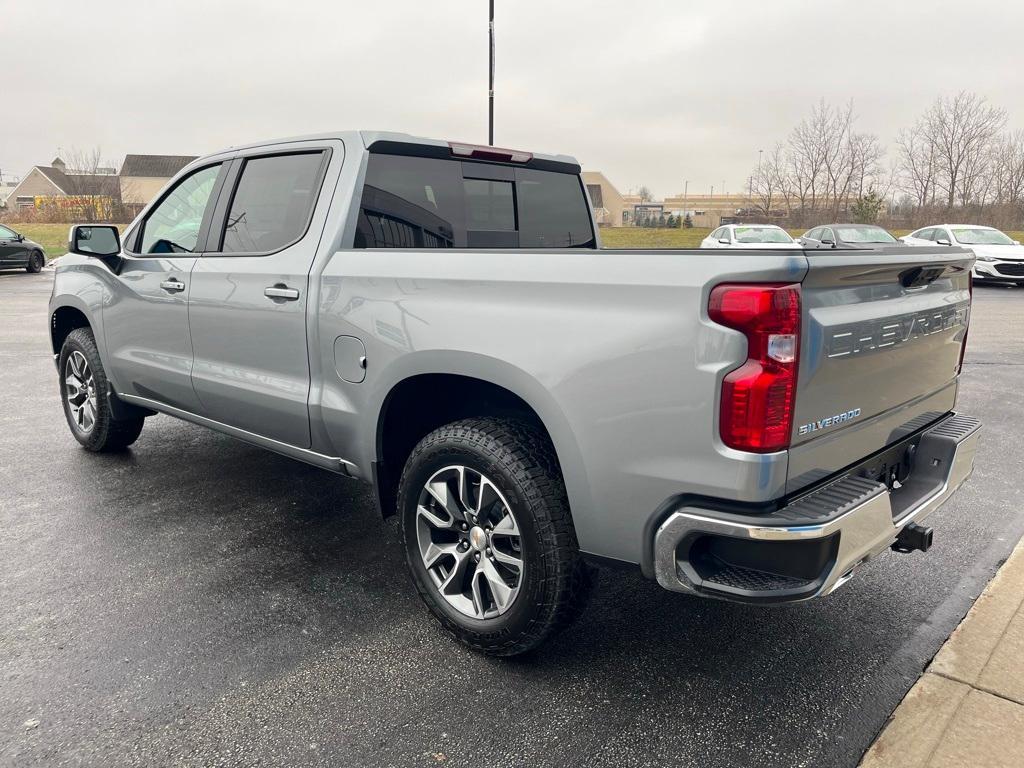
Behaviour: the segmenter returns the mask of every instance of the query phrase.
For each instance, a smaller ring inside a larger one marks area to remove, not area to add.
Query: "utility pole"
[[[488,107],[489,118],[488,125],[488,145],[494,146],[494,90],[495,56],[494,19],[494,0],[490,0],[489,5],[490,14],[489,17],[489,84]]]
[[[688,189],[689,180],[685,180],[684,185],[683,205],[684,215],[687,211],[686,206],[687,201]]]

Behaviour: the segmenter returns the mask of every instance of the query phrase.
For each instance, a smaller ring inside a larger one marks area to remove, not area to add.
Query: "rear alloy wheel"
[[[39,251],[33,251],[29,257],[28,263],[25,270],[30,273],[39,273],[45,264],[45,260],[43,254]]]
[[[87,328],[77,328],[68,335],[61,349],[58,364],[60,374],[61,396],[66,418],[73,435],[87,450],[98,452],[122,450],[136,441],[144,425],[144,418],[136,417],[125,419],[114,418],[107,392],[109,386],[91,331]]]
[[[528,423],[510,419],[476,418],[444,425],[422,439],[408,458],[399,485],[398,512],[407,561],[419,593],[431,612],[459,641],[476,650],[499,656],[511,656],[534,649],[580,614],[590,590],[592,572],[580,555],[557,458],[546,434]]]
[[[465,466],[458,465],[441,468],[423,486],[417,506],[417,541],[422,564],[440,595],[452,607],[469,618],[484,619],[497,617],[510,609],[519,593],[523,575],[522,546],[518,525],[509,504],[492,481],[478,471]]]

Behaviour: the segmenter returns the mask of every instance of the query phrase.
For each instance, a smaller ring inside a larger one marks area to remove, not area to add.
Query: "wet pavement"
[[[369,488],[162,415],[151,419],[130,453],[98,457],[79,448],[64,423],[47,335],[46,305],[53,275],[0,272],[0,736],[0,765],[98,765],[619,766],[666,765],[853,766],[1024,531],[1022,386],[1024,382],[1024,289],[978,287],[959,407],[986,424],[975,473],[969,485],[930,518],[936,544],[928,554],[885,555],[829,598],[800,606],[761,608],[719,603],[668,593],[635,572],[603,571],[591,604],[579,622],[535,654],[508,662],[479,657],[453,643],[425,612],[407,576],[394,529],[375,514]]]

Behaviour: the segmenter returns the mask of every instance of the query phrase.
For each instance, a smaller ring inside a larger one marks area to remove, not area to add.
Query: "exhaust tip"
[[[914,551],[928,552],[933,542],[933,528],[919,525],[911,522],[898,533],[896,541],[891,545],[891,549],[898,552],[907,553]]]

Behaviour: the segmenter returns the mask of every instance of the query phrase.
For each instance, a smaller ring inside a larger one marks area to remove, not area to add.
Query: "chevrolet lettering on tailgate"
[[[969,302],[964,302],[937,310],[878,319],[836,327],[827,339],[827,358],[836,358],[870,352],[906,343],[925,336],[955,328],[967,328],[969,316]]]

